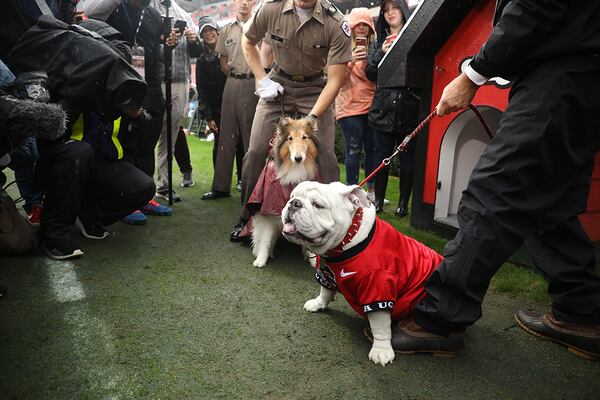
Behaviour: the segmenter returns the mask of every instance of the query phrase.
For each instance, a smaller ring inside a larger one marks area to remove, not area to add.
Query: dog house
[[[378,84],[384,87],[407,86],[418,88],[421,94],[421,119],[425,118],[436,106],[444,87],[460,74],[465,65],[479,50],[491,32],[496,0],[427,0],[417,7],[403,30],[379,67]],[[471,109],[439,118],[433,118],[430,123],[417,138],[416,173],[410,222],[414,227],[433,230],[446,235],[453,235],[458,226],[456,217],[459,200],[476,162],[490,139]],[[510,83],[500,78],[493,78],[479,90],[473,101],[494,133],[497,128],[501,115],[507,104]],[[587,212],[580,216],[584,228],[593,241],[600,242],[600,152],[594,170]]]

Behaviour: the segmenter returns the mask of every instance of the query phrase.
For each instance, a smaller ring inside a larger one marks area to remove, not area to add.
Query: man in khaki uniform
[[[326,184],[339,179],[339,167],[335,154],[335,139],[334,112],[331,106],[345,78],[347,62],[351,60],[351,31],[341,12],[327,0],[264,0],[260,7],[245,25],[242,45],[246,59],[255,77],[259,100],[253,122],[249,148],[244,158],[242,180],[242,194],[244,202],[240,222],[230,234],[231,241],[241,241],[240,233],[249,217],[249,213],[245,205],[252,192],[264,165],[269,147],[269,142],[275,131],[275,122],[282,112],[280,100],[282,95],[286,114],[300,113],[317,122],[319,130],[319,164],[321,177]],[[256,44],[266,36],[273,48],[275,64],[268,77],[263,69]],[[327,65],[327,75],[326,79],[323,70]]]
[[[236,20],[228,25],[222,28],[216,46],[216,51],[220,56],[220,63],[223,73],[228,76],[223,94],[219,140],[217,149],[215,169],[211,191],[201,196],[201,200],[211,200],[230,196],[230,192],[233,163],[237,146],[241,135],[244,151],[247,152],[252,124],[258,98],[254,93],[254,76],[245,59],[241,44],[243,32],[242,26],[250,17],[255,0],[235,0],[236,12]]]

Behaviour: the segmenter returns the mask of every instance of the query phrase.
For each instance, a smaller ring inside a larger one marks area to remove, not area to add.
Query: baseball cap
[[[204,28],[208,26],[213,28],[217,30],[219,29],[218,25],[214,19],[209,16],[203,16],[199,18],[198,23],[199,29],[198,33],[201,35]]]

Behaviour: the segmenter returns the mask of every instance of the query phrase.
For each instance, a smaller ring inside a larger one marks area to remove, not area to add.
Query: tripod
[[[164,56],[165,74],[164,78],[165,88],[165,101],[166,123],[167,160],[168,190],[168,200],[169,206],[173,204],[172,176],[173,160],[172,135],[171,120],[172,122],[172,87],[173,65],[172,48],[165,45],[164,48]],[[171,17],[169,16],[169,12],[171,5],[171,0],[161,0],[161,4],[166,8],[166,15],[163,20],[163,31],[166,37],[170,34],[172,25]]]

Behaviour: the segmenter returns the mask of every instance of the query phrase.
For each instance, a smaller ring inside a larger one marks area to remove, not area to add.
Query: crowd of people
[[[246,44],[254,30],[251,26],[244,36],[244,27],[255,9],[255,0],[235,0],[235,21],[221,27],[208,15],[194,21],[174,2],[170,8],[172,20],[185,21],[185,27],[165,32],[163,20],[167,10],[159,0],[130,0],[123,2],[88,0],[77,2],[48,0],[45,8],[35,1],[11,2],[3,19],[13,18],[3,31],[3,95],[17,97],[16,86],[47,88],[47,97],[20,98],[45,104],[59,104],[66,117],[65,131],[51,141],[32,131],[17,145],[9,148],[10,162],[30,226],[39,226],[39,244],[51,258],[66,259],[84,254],[71,235],[74,225],[88,238],[101,239],[110,236],[105,227],[119,220],[136,226],[148,223],[148,215],[170,216],[174,209],[155,200],[182,200],[168,184],[168,146],[182,172],[182,187],[194,185],[189,150],[181,121],[189,101],[191,63],[195,58],[198,113],[215,135],[213,150],[213,180],[210,191],[201,196],[202,201],[229,197],[234,158],[242,204],[240,221],[231,234],[231,241],[249,240],[239,234],[251,215],[245,206],[263,166],[275,122],[282,109],[273,99],[284,90],[285,112],[319,119],[321,178],[326,182],[340,179],[335,153],[335,118],[343,130],[346,153],[347,184],[357,184],[361,163],[368,174],[408,129],[405,123],[380,127],[382,118],[399,119],[402,107],[382,109],[389,98],[377,102],[382,91],[375,91],[378,60],[392,42],[376,39],[399,33],[409,13],[406,8],[398,15],[383,10],[398,10],[402,2],[390,1],[383,7],[376,29],[367,8],[354,8],[347,19],[331,4],[326,2],[325,23],[332,35],[329,43],[298,41],[297,46],[307,47],[306,53],[296,52],[293,59],[285,54],[290,48],[280,46],[284,37],[258,32],[250,45]],[[97,48],[112,53],[96,71],[103,87],[79,86],[85,62],[101,61]],[[164,53],[171,53],[171,143],[167,143],[167,119],[165,115]],[[368,188],[372,200],[382,211],[388,170],[378,184],[369,181]],[[67,57],[66,42],[78,46],[88,59]],[[396,215],[405,216],[411,184],[402,200]],[[298,21],[289,21],[286,41],[294,42],[291,30]],[[407,177],[402,182],[412,182],[412,165],[402,169]],[[298,12],[302,22],[309,21],[311,12]],[[132,99],[113,97],[115,92],[132,94]],[[45,63],[51,52],[60,55]],[[119,76],[115,76],[115,64],[119,64]]]
[[[203,201],[229,197],[234,158],[237,166],[242,205],[238,222],[230,234],[230,241],[246,241],[251,210],[246,206],[265,163],[275,122],[282,113],[302,116],[319,126],[319,178],[325,183],[341,180],[335,152],[335,120],[341,126],[345,143],[346,183],[357,184],[361,163],[368,174],[418,125],[419,95],[413,87],[377,87],[378,66],[411,14],[404,0],[383,0],[375,24],[366,8],[355,8],[346,17],[328,0],[272,0],[255,5],[254,0],[234,0],[236,20],[222,28],[208,15],[199,19],[197,32],[191,23],[165,27],[161,2],[148,0],[82,1],[50,0],[10,0],[3,6],[0,51],[0,166],[13,169],[30,225],[39,224],[38,243],[50,258],[64,260],[84,254],[71,235],[75,225],[87,238],[102,239],[110,236],[105,227],[118,221],[134,224],[146,224],[148,215],[168,216],[174,211],[153,198],[181,200],[168,186],[168,155],[172,150],[183,174],[182,186],[194,185],[187,141],[180,124],[188,100],[190,61],[195,58],[199,113],[216,135],[213,151],[213,182]],[[452,335],[459,335],[481,316],[481,303],[492,275],[520,244],[527,240],[537,266],[549,277],[553,303],[552,313],[541,316],[523,312],[516,317],[521,325],[539,335],[575,346],[586,355],[600,356],[597,346],[600,335],[600,279],[593,272],[593,250],[575,217],[584,207],[593,157],[600,146],[597,133],[598,99],[584,88],[597,87],[600,46],[600,28],[582,29],[588,15],[600,18],[600,7],[592,0],[582,1],[576,6],[561,2],[512,0],[499,2],[497,20],[489,40],[464,73],[447,87],[437,108],[438,115],[466,108],[479,86],[492,76],[514,77],[511,100],[497,136],[476,167],[459,208],[460,232],[446,249],[445,258],[426,286],[427,294],[415,307],[414,319],[401,324],[394,350],[418,352],[444,349]],[[415,145],[411,143],[400,158],[400,196],[395,215],[407,216],[414,174]],[[379,213],[383,210],[390,168],[384,168],[366,188]],[[32,232],[22,225],[17,240],[1,242],[0,252],[27,251]],[[173,118],[167,127],[164,76],[173,58],[171,97]],[[573,108],[571,98],[581,99],[589,115]],[[542,110],[550,123],[530,115]],[[552,46],[545,40],[551,34],[560,40]],[[582,133],[586,140],[572,138],[573,130]],[[534,201],[522,201],[532,197],[523,191],[539,194]],[[547,22],[557,22],[558,30],[548,29]],[[5,210],[12,206],[2,198]]]

